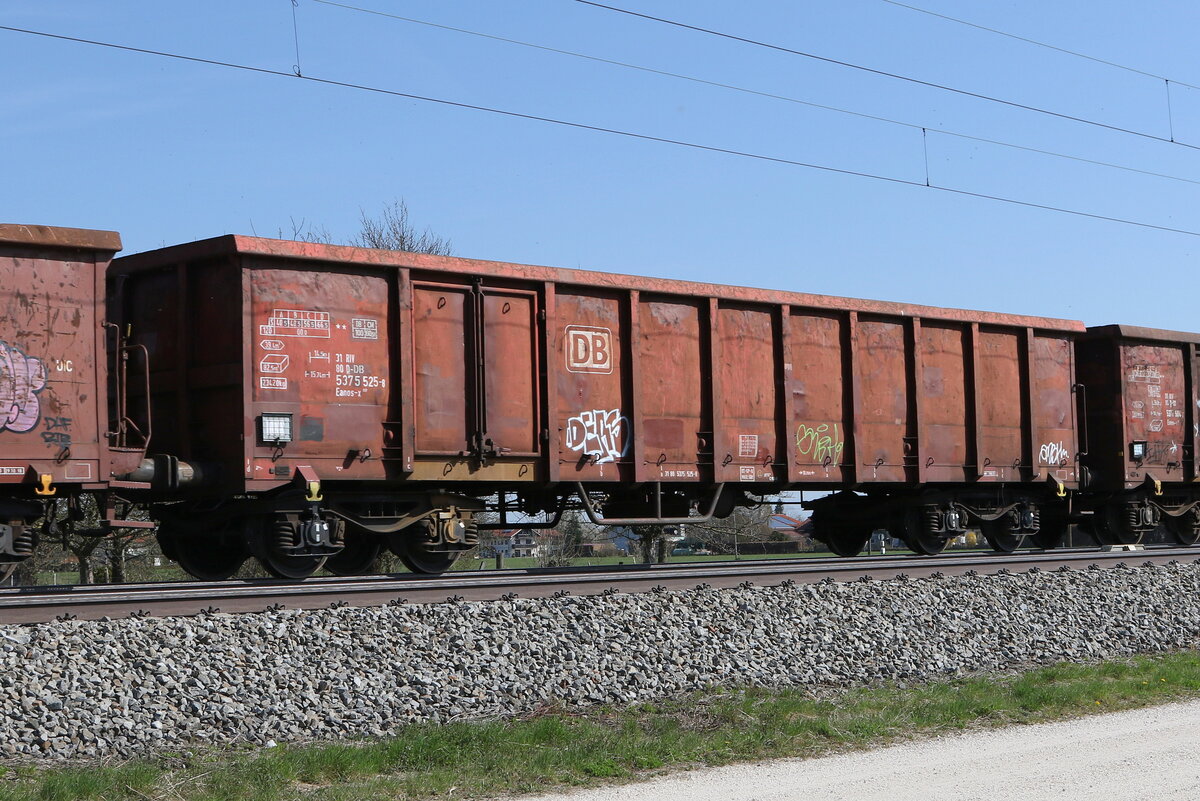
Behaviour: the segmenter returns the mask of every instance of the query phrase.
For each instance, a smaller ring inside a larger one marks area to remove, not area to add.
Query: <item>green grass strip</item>
[[[699,693],[690,697],[623,709],[597,709],[571,714],[555,711],[516,721],[405,726],[383,741],[230,750],[109,766],[51,767],[29,765],[0,767],[0,799],[52,801],[178,799],[185,801],[322,799],[345,801],[391,798],[479,797],[627,779],[658,770],[780,757],[811,756],[969,728],[1034,723],[1200,697],[1200,653],[1189,651],[1096,664],[1062,664],[1018,674],[986,675],[907,687],[879,687],[815,694],[801,690],[742,689]]]

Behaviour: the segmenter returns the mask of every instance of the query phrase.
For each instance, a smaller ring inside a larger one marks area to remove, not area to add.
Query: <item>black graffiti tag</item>
[[[40,435],[47,447],[56,447],[62,450],[68,450],[72,443],[71,429],[72,419],[67,417],[44,417],[45,429]]]

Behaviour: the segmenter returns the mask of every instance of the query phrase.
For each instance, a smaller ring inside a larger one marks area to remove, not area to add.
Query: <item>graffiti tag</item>
[[[27,355],[17,347],[0,340],[0,431],[28,432],[36,426],[40,417],[40,405],[38,394],[44,389],[47,379],[46,367],[40,359]]]
[[[809,456],[816,462],[832,464],[839,464],[844,450],[844,441],[837,424],[820,424],[815,427],[803,423],[798,426],[796,434],[796,446],[799,454]]]
[[[1068,460],[1068,452],[1064,443],[1060,442],[1056,443],[1052,442],[1042,444],[1039,450],[1039,457],[1040,463],[1050,465],[1064,465]]]
[[[1144,462],[1151,464],[1167,464],[1178,460],[1177,455],[1180,448],[1176,442],[1160,441],[1147,442],[1146,452]]]
[[[568,420],[565,433],[566,447],[570,450],[580,452],[593,458],[595,463],[610,463],[625,455],[630,443],[624,441],[628,420],[622,416],[619,409],[613,410],[589,410],[581,412]]]
[[[41,434],[44,443],[49,447],[57,447],[61,449],[69,449],[72,443],[72,438],[70,430],[72,423],[71,417],[47,417],[44,421],[45,429]]]

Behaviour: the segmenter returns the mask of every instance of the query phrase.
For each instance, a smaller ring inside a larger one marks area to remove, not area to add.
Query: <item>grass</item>
[[[666,769],[792,756],[810,756],[971,728],[1040,722],[1200,697],[1200,654],[1190,651],[1090,665],[1062,664],[1013,675],[987,675],[910,687],[880,687],[814,694],[799,690],[715,690],[680,699],[622,709],[599,709],[573,714],[552,710],[517,721],[406,726],[387,740],[177,755],[115,765],[56,767],[18,765],[0,768],[0,799],[19,801],[174,799],[193,801],[319,799],[323,801],[364,801],[371,799],[475,798],[627,779]]]

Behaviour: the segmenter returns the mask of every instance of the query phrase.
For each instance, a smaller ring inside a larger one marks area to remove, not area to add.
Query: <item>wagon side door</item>
[[[413,390],[412,428],[416,458],[443,463],[443,477],[484,478],[490,463],[512,457],[534,458],[540,453],[539,359],[537,345],[539,303],[536,292],[517,288],[484,287],[479,283],[416,280],[412,285],[412,354],[410,362]],[[512,478],[534,478],[531,471]]]

